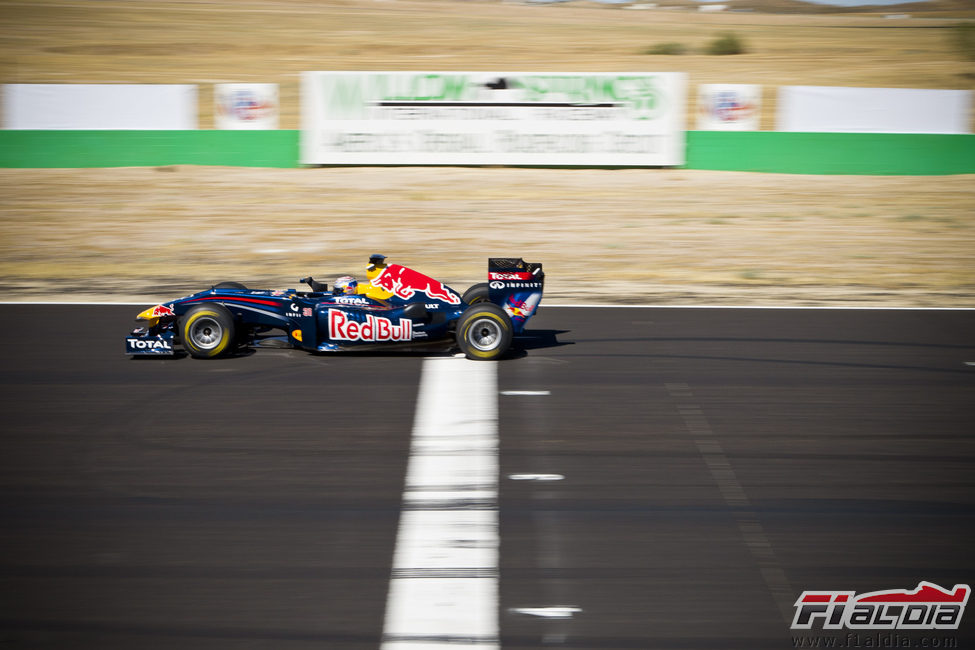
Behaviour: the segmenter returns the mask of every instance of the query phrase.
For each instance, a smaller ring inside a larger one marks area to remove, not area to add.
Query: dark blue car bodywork
[[[333,294],[327,291],[255,290],[231,283],[220,284],[195,294],[163,303],[139,315],[146,325],[132,331],[126,339],[126,354],[137,356],[174,356],[180,344],[194,356],[212,356],[195,353],[184,341],[187,336],[204,336],[206,332],[186,329],[185,319],[193,319],[205,305],[213,313],[232,319],[228,327],[234,340],[232,349],[252,345],[277,345],[317,352],[369,349],[392,346],[409,349],[459,345],[467,353],[467,348],[458,338],[458,321],[464,324],[479,313],[484,314],[489,328],[497,321],[499,329],[511,328],[508,337],[522,332],[528,319],[535,313],[543,291],[544,277],[541,264],[528,263],[516,258],[491,258],[488,267],[488,283],[473,286],[463,296],[446,285],[405,267],[389,266],[399,273],[387,273],[371,282],[393,294],[384,300],[360,295]],[[495,358],[475,351],[475,358]]]

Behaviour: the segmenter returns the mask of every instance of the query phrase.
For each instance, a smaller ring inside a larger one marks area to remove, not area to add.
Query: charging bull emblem
[[[510,295],[503,306],[503,308],[514,322],[522,325],[535,313],[542,295],[540,292],[534,292],[527,295],[523,293]]]
[[[461,298],[440,282],[404,266],[391,264],[378,276],[371,280],[371,284],[395,295],[404,300],[411,300],[417,292],[422,293],[430,298],[442,301],[452,305],[461,305]]]

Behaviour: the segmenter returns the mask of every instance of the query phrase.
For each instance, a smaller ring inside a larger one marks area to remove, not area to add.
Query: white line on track
[[[507,396],[547,396],[551,394],[551,392],[547,390],[539,390],[535,391],[531,390],[509,390],[507,391],[501,391],[500,395]]]
[[[424,360],[385,615],[382,650],[409,650],[466,647],[488,650],[499,649],[498,592],[498,474],[497,363],[447,357]]]
[[[508,610],[513,613],[544,618],[561,619],[566,619],[571,618],[577,613],[582,612],[582,609],[577,607],[526,607],[522,608],[512,608]]]
[[[515,474],[509,474],[508,477],[510,480],[523,481],[536,481],[543,482],[564,480],[564,475],[552,473],[543,474],[535,473],[519,473]]]

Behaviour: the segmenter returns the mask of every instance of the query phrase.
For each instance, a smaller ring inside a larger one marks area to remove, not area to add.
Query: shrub
[[[952,30],[952,38],[955,47],[966,59],[975,61],[975,23],[962,23],[954,26]]]
[[[708,45],[705,52],[711,55],[732,55],[745,53],[747,49],[743,41],[736,34],[728,32],[722,35],[717,38]]]
[[[645,50],[644,54],[655,55],[683,55],[687,53],[688,49],[686,46],[680,43],[672,42],[663,43],[657,44]]]

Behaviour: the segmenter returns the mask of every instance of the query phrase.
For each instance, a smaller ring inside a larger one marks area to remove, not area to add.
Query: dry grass
[[[95,298],[105,295],[174,297],[226,279],[273,287],[295,286],[295,278],[310,273],[321,279],[362,272],[368,253],[383,252],[399,262],[417,266],[461,289],[484,279],[486,256],[515,254],[547,265],[547,299],[565,302],[607,301],[604,291],[619,292],[621,302],[693,302],[781,304],[971,305],[975,296],[975,186],[969,177],[833,177],[666,170],[443,169],[439,168],[270,170],[183,167],[161,169],[79,170],[0,170],[0,277],[5,295]]]
[[[603,290],[618,291],[627,301],[972,305],[975,294],[975,185],[971,177],[899,178],[814,177],[660,170],[402,169],[256,170],[181,167],[177,169],[63,170],[0,170],[0,296],[7,298],[173,297],[215,281],[233,278],[270,286],[294,286],[294,279],[308,272],[327,279],[362,268],[366,254],[380,251],[461,286],[483,279],[486,256],[511,253],[546,263],[549,300],[604,301]],[[975,12],[968,0],[924,3],[925,19],[883,20],[890,6],[872,14],[828,14],[812,5],[807,15],[701,14],[685,9],[634,11],[587,4],[544,6],[438,0],[219,0],[202,2],[0,0],[0,82],[200,83],[202,128],[212,125],[211,82],[276,82],[281,86],[282,128],[298,128],[298,76],[303,69],[420,70],[686,71],[692,83],[758,83],[766,85],[763,128],[772,128],[775,86],[789,84],[948,88],[972,88],[975,68],[952,49],[945,27]],[[750,53],[737,56],[650,56],[642,53],[658,42],[680,42],[698,51],[718,33],[731,30],[746,41]],[[774,2],[785,12],[796,8],[789,0],[730,0],[739,7]],[[669,0],[660,4],[691,6],[690,0]]]

